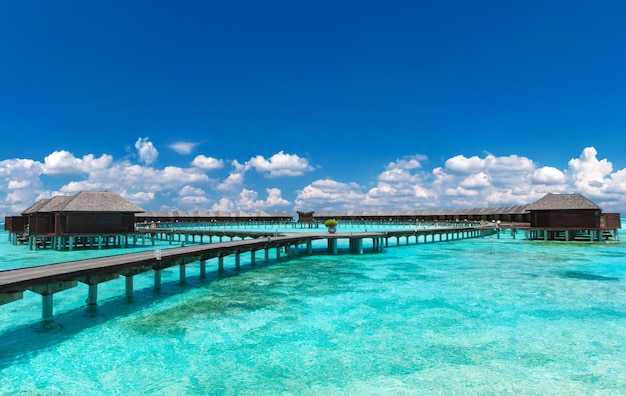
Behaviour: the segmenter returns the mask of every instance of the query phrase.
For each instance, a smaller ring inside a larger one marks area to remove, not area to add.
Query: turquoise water
[[[181,395],[185,394],[298,395],[529,394],[626,394],[626,246],[620,242],[592,243],[528,242],[519,233],[515,240],[508,235],[500,237],[392,247],[378,254],[328,256],[319,254],[261,264],[251,269],[242,255],[242,271],[235,272],[232,262],[226,261],[227,272],[200,280],[198,265],[188,265],[186,285],[178,284],[178,269],[163,270],[163,289],[154,292],[152,272],[136,276],[134,298],[124,298],[124,278],[99,285],[99,304],[95,309],[84,306],[88,288],[84,285],[55,294],[55,323],[47,326],[40,324],[41,298],[27,291],[23,300],[0,306],[0,394],[79,395]],[[31,252],[9,245],[1,238],[0,263],[35,254],[56,254],[71,258],[87,252]],[[209,269],[214,270],[217,264],[209,260]]]

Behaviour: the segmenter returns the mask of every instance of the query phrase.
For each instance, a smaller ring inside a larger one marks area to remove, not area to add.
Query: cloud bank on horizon
[[[73,195],[83,190],[100,191],[108,190],[118,193],[147,210],[214,211],[275,212],[316,211],[361,212],[433,209],[489,207],[524,205],[535,201],[547,193],[580,193],[595,202],[606,212],[623,212],[626,207],[626,169],[615,170],[608,159],[599,159],[595,147],[584,147],[579,156],[570,158],[565,169],[549,165],[539,166],[533,159],[513,154],[502,156],[486,153],[482,156],[467,157],[460,154],[445,160],[442,166],[428,167],[429,159],[425,154],[409,154],[380,166],[380,172],[371,174],[368,180],[340,180],[318,175],[325,171],[323,165],[301,155],[280,151],[267,158],[257,155],[246,160],[215,158],[200,154],[195,156],[186,167],[174,166],[156,166],[159,150],[148,137],[139,137],[134,145],[136,152],[118,160],[109,154],[79,156],[64,150],[54,151],[41,160],[13,158],[0,161],[0,212],[2,216],[18,214],[38,200],[58,195]],[[198,144],[187,142],[170,144],[171,150],[187,153]],[[280,187],[280,179],[289,179],[289,186],[300,186],[293,190]]]

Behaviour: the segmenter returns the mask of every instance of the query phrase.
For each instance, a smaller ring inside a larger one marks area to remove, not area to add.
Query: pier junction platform
[[[303,254],[342,254],[337,241],[347,241],[347,254],[380,253],[385,247],[441,242],[498,235],[500,231],[490,225],[480,226],[462,226],[442,228],[410,229],[370,232],[298,232],[288,233],[230,230],[202,230],[163,228],[151,228],[141,229],[131,235],[133,242],[154,243],[155,239],[168,241],[173,247],[165,249],[157,249],[141,252],[0,271],[0,306],[21,299],[26,290],[42,295],[42,321],[53,321],[53,294],[78,286],[79,282],[88,285],[87,305],[97,305],[98,284],[125,276],[125,297],[132,297],[134,288],[133,276],[150,271],[154,272],[154,289],[161,288],[161,270],[178,265],[180,283],[185,284],[187,264],[199,262],[199,278],[206,278],[208,260],[216,261],[215,270],[224,272],[224,257],[234,256],[235,269],[240,270],[242,254],[248,256],[250,265],[254,266],[257,260],[257,252],[263,252],[263,260],[268,263],[272,251],[276,260],[286,259]],[[313,243],[320,240],[326,248],[314,250]]]

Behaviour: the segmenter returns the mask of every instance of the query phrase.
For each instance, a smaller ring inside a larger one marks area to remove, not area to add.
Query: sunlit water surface
[[[326,255],[316,250],[316,254],[265,263],[258,259],[254,269],[243,254],[241,271],[235,272],[233,263],[226,260],[226,273],[216,274],[214,260],[208,261],[209,277],[200,280],[198,264],[187,265],[187,283],[181,286],[177,267],[163,271],[163,289],[154,291],[151,271],[135,277],[135,297],[126,299],[124,277],[99,285],[98,307],[86,307],[87,285],[83,285],[54,294],[55,323],[41,325],[41,296],[26,291],[23,300],[0,306],[0,395],[185,395],[190,394],[297,395],[521,394],[626,394],[626,248],[621,242],[601,243],[528,242],[519,233],[514,240],[509,234],[500,237],[426,244],[397,246],[393,239],[383,253]],[[29,265],[131,251],[76,252],[28,251],[25,247],[8,245],[6,233],[0,235],[0,268],[14,268],[17,261]]]

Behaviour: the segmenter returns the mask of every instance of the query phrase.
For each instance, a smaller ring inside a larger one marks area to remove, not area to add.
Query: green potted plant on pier
[[[334,233],[336,232],[336,228],[338,224],[338,221],[334,219],[327,219],[324,223],[325,227],[326,226],[329,233]]]

